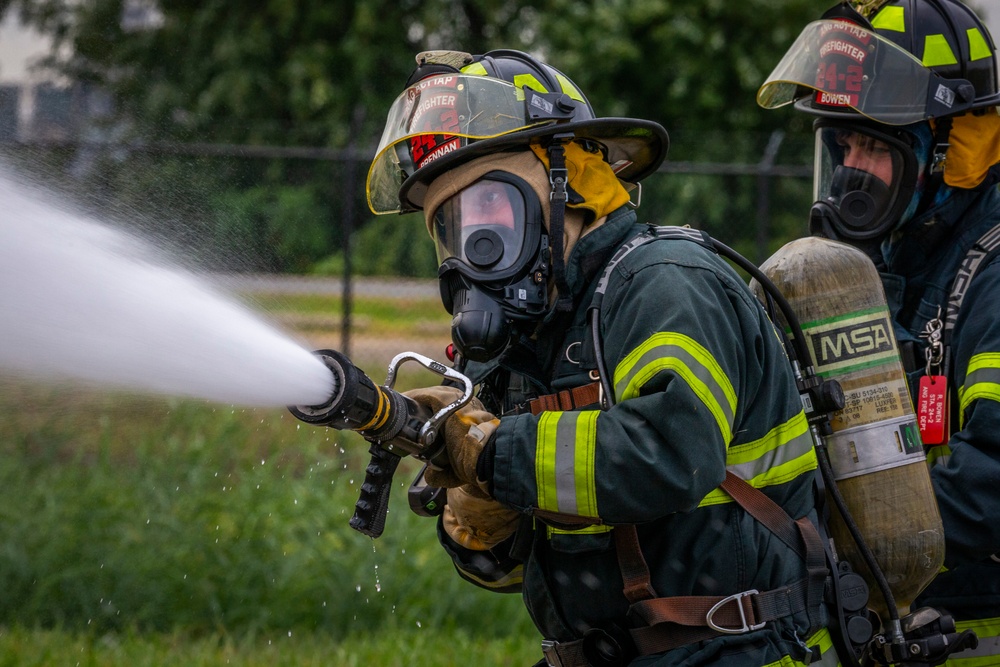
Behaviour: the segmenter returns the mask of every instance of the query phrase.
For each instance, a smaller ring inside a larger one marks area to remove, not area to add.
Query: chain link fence
[[[24,141],[0,138],[0,162],[64,200],[68,209],[141,234],[169,253],[173,260],[252,302],[315,347],[334,347],[344,351],[377,376],[396,353],[409,349],[440,359],[449,340],[449,319],[438,299],[433,251],[419,215],[373,217],[365,203],[364,188],[370,150],[207,144],[36,139]],[[704,230],[759,264],[784,243],[804,233],[811,198],[811,138],[777,132],[764,136],[672,138],[671,158],[634,193],[641,222],[692,226]],[[741,155],[756,157],[735,162]]]

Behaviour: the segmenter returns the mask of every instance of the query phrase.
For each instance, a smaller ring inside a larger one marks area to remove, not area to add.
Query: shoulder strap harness
[[[690,596],[658,597],[652,585],[650,572],[640,547],[635,525],[617,525],[613,531],[624,588],[623,592],[630,605],[628,615],[633,627],[628,631],[640,655],[659,653],[688,644],[725,635],[746,633],[763,628],[768,622],[802,612],[807,612],[812,632],[820,628],[824,589],[829,576],[824,549],[818,531],[806,516],[795,521],[778,505],[762,492],[727,470],[722,487],[743,509],[764,525],[803,559],[807,567],[808,577],[789,585],[765,593],[753,589],[726,596]],[[605,268],[589,310],[591,343],[598,363],[599,382],[581,388],[588,399],[593,397],[594,384],[600,384],[598,395],[602,409],[609,409],[615,398],[602,359],[599,319],[601,306],[612,272],[625,257],[646,243],[659,239],[687,240],[717,252],[709,234],[691,228],[653,225],[620,247]],[[566,664],[587,664],[575,662],[585,639],[550,646]],[[573,401],[552,395],[536,399],[565,410]]]

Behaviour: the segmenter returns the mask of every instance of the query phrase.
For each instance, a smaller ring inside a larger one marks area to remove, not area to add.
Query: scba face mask
[[[909,206],[916,188],[918,163],[912,144],[913,137],[902,129],[890,128],[883,129],[858,123],[821,119],[815,124],[816,146],[816,159],[814,183],[814,202],[810,214],[810,230],[814,234],[851,242],[880,240],[895,227]]]
[[[542,228],[542,210],[537,196],[526,181],[508,172],[492,171],[447,199],[435,211],[431,230],[437,251],[442,302],[452,316],[452,339],[459,352],[472,361],[487,361],[502,353],[518,325],[534,325],[548,308],[547,288],[549,269],[548,239]]]

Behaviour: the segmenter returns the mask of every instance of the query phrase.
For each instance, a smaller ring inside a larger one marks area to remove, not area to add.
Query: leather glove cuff
[[[476,465],[476,475],[478,479],[486,482],[487,488],[490,497],[494,497],[494,472],[496,445],[496,431],[494,431],[484,445],[483,449],[478,457]]]

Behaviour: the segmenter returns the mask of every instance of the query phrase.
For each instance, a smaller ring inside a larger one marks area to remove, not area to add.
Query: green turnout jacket
[[[950,442],[930,450],[931,476],[945,530],[946,546],[945,568],[913,606],[931,606],[952,612],[961,629],[974,629],[981,640],[978,649],[956,654],[949,665],[968,667],[1000,666],[1000,257],[995,253],[983,261],[968,288],[951,334],[948,379],[953,411]],[[976,190],[953,190],[943,202],[913,221],[882,247],[888,271],[882,276],[899,341],[916,345],[918,362],[923,360],[927,341],[920,337],[928,321],[947,310],[948,297],[970,249],[985,233],[1000,224],[1000,192],[996,185],[985,185]],[[917,369],[909,374],[912,395],[917,397],[919,378],[925,374],[924,363],[917,363]]]
[[[492,486],[496,499],[528,516],[517,535],[489,552],[464,551],[439,528],[439,538],[462,576],[482,587],[508,592],[518,591],[543,638],[562,642],[580,639],[590,628],[628,628],[627,606],[612,534],[615,525],[633,523],[658,596],[729,595],[752,589],[766,592],[806,578],[804,560],[719,489],[728,469],[764,492],[793,518],[815,517],[813,477],[817,462],[802,406],[779,335],[741,278],[716,253],[687,240],[654,240],[632,251],[614,267],[601,308],[602,353],[615,392],[615,405],[608,410],[586,409],[503,415],[495,438]],[[485,386],[480,395],[497,414],[522,398],[591,383],[580,355],[585,356],[586,313],[603,269],[614,250],[648,228],[635,222],[635,213],[623,207],[575,245],[566,269],[576,311],[562,319],[551,313],[533,341],[522,341],[493,365],[473,373]],[[749,633],[716,638],[636,660],[634,665],[790,665],[804,659],[807,639],[836,665],[827,630],[810,628],[806,613],[797,613]],[[565,526],[582,516],[592,525],[572,531]]]

